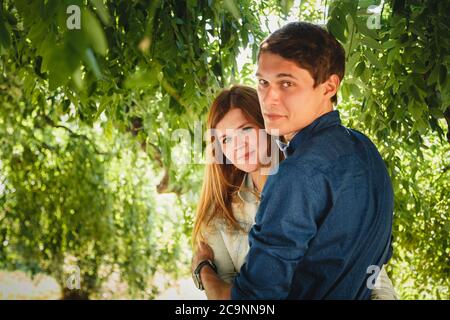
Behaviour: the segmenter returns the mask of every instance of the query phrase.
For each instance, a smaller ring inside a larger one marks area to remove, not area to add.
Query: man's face
[[[314,80],[309,72],[305,69],[299,67],[295,62],[285,59],[279,55],[266,52],[259,55],[258,68],[256,75],[258,79],[258,95],[264,119],[266,131],[270,134],[275,134],[279,129],[278,134],[285,136],[289,141],[295,133],[312,123],[316,119],[322,115],[332,110],[332,105],[330,99],[330,93],[325,82],[314,87]]]

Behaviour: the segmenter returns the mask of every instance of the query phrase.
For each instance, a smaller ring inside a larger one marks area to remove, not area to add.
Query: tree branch
[[[84,135],[76,133],[71,129],[63,125],[57,124],[49,117],[46,115],[44,115],[44,118],[47,124],[48,124],[55,128],[61,128],[69,132],[70,136],[86,140],[92,147],[97,155],[110,155],[110,153],[108,153],[102,152],[98,150],[95,144],[91,139]]]

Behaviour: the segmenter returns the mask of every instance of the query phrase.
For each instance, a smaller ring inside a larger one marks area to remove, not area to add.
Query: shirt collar
[[[258,191],[255,187],[252,180],[251,175],[247,173],[244,177],[243,181],[237,193],[240,199],[245,202],[252,203],[257,203],[258,199],[256,195],[260,193]]]
[[[282,142],[282,141],[277,139],[276,142],[280,149],[286,157],[290,155],[305,141],[312,135],[326,128],[341,124],[340,114],[338,110],[334,110],[323,115],[316,119],[312,123],[296,133],[292,139],[287,143]]]
[[[280,140],[281,139],[277,139],[275,140],[279,148],[283,153],[286,158],[287,156],[288,151],[287,150],[289,146],[289,142],[286,143]]]

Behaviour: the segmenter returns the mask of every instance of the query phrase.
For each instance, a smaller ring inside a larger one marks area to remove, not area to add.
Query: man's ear
[[[332,74],[323,84],[324,89],[324,93],[328,99],[330,99],[336,94],[338,90],[340,85],[340,81],[339,77],[335,74]]]

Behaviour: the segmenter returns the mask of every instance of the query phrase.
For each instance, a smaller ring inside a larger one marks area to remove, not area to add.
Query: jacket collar
[[[254,185],[250,174],[246,173],[244,177],[243,181],[237,193],[240,199],[245,202],[250,203],[255,203],[259,202],[259,200],[256,195],[256,194],[260,194],[259,193],[257,189]]]
[[[280,149],[285,155],[285,157],[292,155],[296,149],[297,149],[307,140],[313,135],[318,132],[324,129],[341,124],[340,114],[338,110],[334,110],[323,115],[316,119],[312,123],[296,133],[294,137],[287,143],[277,140],[276,141]]]

